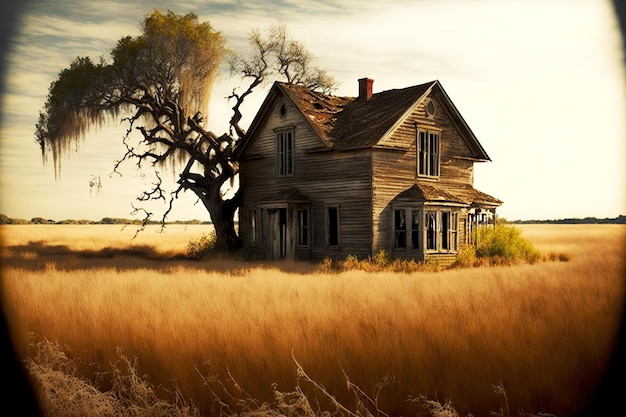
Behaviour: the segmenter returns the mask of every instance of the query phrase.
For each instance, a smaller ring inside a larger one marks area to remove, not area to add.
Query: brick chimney
[[[369,100],[371,98],[372,94],[372,88],[374,80],[369,78],[362,78],[358,80],[359,84],[359,94],[358,98],[361,99]]]

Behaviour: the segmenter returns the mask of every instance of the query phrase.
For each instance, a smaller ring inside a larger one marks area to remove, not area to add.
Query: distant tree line
[[[133,225],[138,225],[145,224],[144,220],[135,219],[117,218],[105,217],[98,221],[83,219],[76,220],[72,219],[67,219],[58,221],[53,219],[48,219],[41,217],[35,217],[29,220],[20,218],[10,218],[4,214],[0,214],[0,224],[52,224],[67,224],[71,225],[94,224],[110,224]],[[211,224],[211,222],[194,219],[193,220],[175,221],[167,222],[167,224],[184,224],[188,225],[199,224]],[[151,221],[146,224],[160,225],[163,223],[160,221]]]
[[[626,215],[620,215],[614,218],[598,218],[594,217],[576,218],[571,218],[551,220],[520,220],[508,221],[508,223],[515,224],[626,224]]]

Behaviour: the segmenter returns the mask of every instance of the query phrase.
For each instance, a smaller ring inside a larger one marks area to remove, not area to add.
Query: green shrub
[[[534,247],[531,242],[522,237],[520,229],[512,226],[502,224],[495,227],[480,227],[476,232],[475,239],[476,245],[475,249],[477,258],[490,258],[496,263],[507,263],[519,261],[525,261],[531,263],[541,260],[541,254]]]
[[[471,245],[464,245],[458,252],[456,262],[455,260],[454,266],[465,267],[471,267],[476,265],[477,261],[476,249]]]
[[[187,258],[192,259],[201,259],[208,255],[216,249],[216,244],[217,240],[215,232],[210,232],[212,233],[203,234],[200,238],[190,241],[187,246],[185,254]]]

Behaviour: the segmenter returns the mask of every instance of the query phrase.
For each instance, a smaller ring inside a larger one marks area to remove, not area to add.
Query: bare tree
[[[227,48],[225,39],[206,22],[199,22],[195,14],[177,15],[170,11],[165,14],[157,10],[143,18],[140,36],[121,38],[111,53],[111,63],[102,59],[97,64],[87,57],[79,57],[67,68],[61,71],[57,80],[51,83],[46,103],[40,113],[35,135],[45,161],[49,154],[53,155],[56,176],[60,175],[61,161],[84,136],[90,127],[98,127],[115,117],[121,117],[128,129],[122,140],[126,153],[114,164],[114,172],[118,172],[122,163],[133,160],[140,169],[146,165],[154,170],[157,182],[137,198],[142,201],[163,199],[168,205],[161,218],[163,225],[181,191],[191,190],[205,206],[215,229],[218,248],[228,252],[241,246],[234,225],[234,216],[240,203],[241,191],[237,190],[231,198],[225,198],[225,192],[231,187],[238,170],[238,163],[234,158],[234,150],[246,131],[239,125],[243,116],[240,109],[246,97],[273,75],[286,78],[287,82],[301,84],[328,92],[335,88],[335,81],[323,71],[311,66],[312,57],[301,43],[289,39],[283,26],[272,26],[262,35],[257,29],[250,32],[249,41],[253,52],[246,58],[232,54]],[[229,132],[218,135],[205,129],[204,123],[210,94],[222,59],[227,54],[232,75],[240,75],[249,85],[241,92],[236,88],[228,98],[234,102]],[[167,163],[180,169],[176,189],[169,192],[165,189],[158,169]],[[139,140],[131,141],[131,132],[140,132]],[[144,225],[151,219],[152,213],[145,210]]]

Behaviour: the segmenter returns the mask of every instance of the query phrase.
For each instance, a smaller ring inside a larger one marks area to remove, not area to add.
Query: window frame
[[[407,217],[407,213],[410,209],[403,207],[394,207],[392,211],[393,246],[394,250],[400,250],[405,251],[409,249],[409,231]],[[399,228],[398,220],[404,224],[403,228]],[[404,243],[401,247],[400,243]]]
[[[426,245],[425,249],[429,252],[439,252],[439,227],[438,210],[425,210],[424,231],[426,238]],[[431,230],[431,218],[433,221],[433,226]]]
[[[279,176],[292,176],[295,171],[295,127],[292,126],[274,129],[275,135],[276,174]]]
[[[391,215],[392,228],[392,247],[394,251],[421,251],[423,246],[421,225],[423,221],[422,215],[423,211],[421,208],[409,207],[399,206],[401,207],[393,207]],[[404,213],[404,229],[397,228],[396,213]],[[404,247],[398,244],[403,241],[404,243]],[[417,223],[413,220],[417,218]]]
[[[391,223],[391,248],[395,251],[403,252],[438,253],[457,253],[459,249],[459,222],[461,211],[457,208],[438,207],[437,208],[408,206],[392,206],[390,219]],[[398,213],[404,213],[405,224],[404,228],[398,226]],[[399,242],[405,242],[403,247]],[[404,240],[398,236],[404,236]]]
[[[416,173],[418,177],[435,178],[439,178],[440,174],[441,158],[441,130],[430,128],[418,128],[416,130]]]
[[[440,210],[441,224],[441,241],[440,252],[458,252],[458,212],[451,210]],[[447,217],[447,221],[443,219]]]
[[[421,226],[424,220],[423,217],[423,210],[419,209],[411,208],[410,211],[411,216],[410,231],[410,250],[416,250],[421,251],[423,247],[423,231],[421,230]],[[417,216],[418,222],[419,223],[415,224],[414,219],[416,218],[415,213]]]
[[[310,243],[310,217],[308,208],[300,208],[296,209],[297,223],[297,247],[309,247]]]
[[[255,209],[249,209],[249,242],[250,246],[257,246],[258,242],[258,211]]]
[[[329,247],[334,247],[338,248],[341,242],[340,235],[340,209],[339,205],[329,205],[325,207],[325,231],[326,245]],[[331,233],[331,210],[334,210],[335,214],[335,224],[333,229],[335,233]]]

